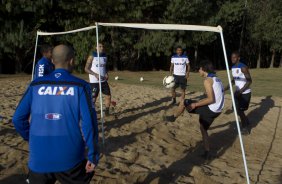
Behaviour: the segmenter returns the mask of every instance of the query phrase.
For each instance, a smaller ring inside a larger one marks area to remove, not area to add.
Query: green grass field
[[[269,96],[269,95],[282,97],[282,68],[276,68],[274,69],[254,69],[250,70],[253,81],[251,86],[252,90],[254,96]],[[118,72],[109,72],[110,78],[110,83],[120,83],[138,85],[144,85],[159,88],[163,88],[162,83],[163,77],[170,73],[167,71],[159,71],[141,72],[137,72],[122,71]],[[190,76],[189,85],[187,89],[190,91],[203,91],[203,80],[198,73],[191,72]],[[226,71],[218,71],[217,74],[223,81],[224,85],[228,85],[228,81]],[[88,80],[88,76],[84,74],[79,76],[87,80]],[[119,75],[119,80],[115,82],[114,77]],[[139,80],[141,76],[145,79],[141,83]]]

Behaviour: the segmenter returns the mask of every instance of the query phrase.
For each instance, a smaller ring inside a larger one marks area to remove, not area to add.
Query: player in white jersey
[[[91,84],[92,91],[93,101],[95,105],[95,103],[99,93],[99,72],[100,70],[101,83],[102,93],[107,96],[105,96],[105,107],[106,105],[105,114],[109,116],[109,110],[111,102],[111,93],[110,88],[107,81],[109,77],[106,69],[107,57],[105,53],[104,54],[104,49],[103,44],[99,43],[97,50],[97,52],[93,52],[88,58],[85,67],[85,72],[89,74],[90,86]],[[98,53],[99,51],[100,63],[100,67],[99,64],[98,57]]]
[[[249,121],[247,117],[244,112],[248,109],[251,97],[251,91],[250,86],[252,82],[252,80],[248,67],[244,64],[240,62],[240,53],[236,51],[232,53],[231,59],[233,64],[232,69],[232,74],[233,78],[232,82],[233,86],[235,84],[236,89],[234,94],[237,112],[240,117],[242,126],[242,133],[244,134],[248,134],[250,133],[249,126]],[[228,85],[225,89],[226,90],[230,89]]]
[[[176,88],[180,87],[181,89],[181,99],[182,101],[185,97],[185,92],[187,84],[187,80],[189,77],[190,67],[189,60],[187,56],[183,54],[183,51],[181,47],[179,45],[176,49],[176,55],[173,55],[171,59],[170,74],[171,75],[173,75],[175,79],[175,85],[172,89],[172,104],[175,104],[176,102]]]
[[[221,81],[215,74],[212,63],[209,61],[202,61],[200,64],[199,75],[204,78],[204,86],[206,93],[206,98],[203,99],[196,102],[189,99],[183,100],[179,105],[177,109],[172,116],[166,116],[165,119],[166,121],[173,122],[183,113],[185,109],[190,113],[199,114],[199,118],[200,128],[203,140],[205,152],[202,156],[206,159],[210,159],[210,150],[207,131],[212,123],[213,123],[214,119],[220,115],[224,106],[224,89],[223,85]]]

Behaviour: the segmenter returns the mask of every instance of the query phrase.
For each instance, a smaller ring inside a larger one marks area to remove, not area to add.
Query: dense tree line
[[[93,25],[97,22],[120,22],[143,23],[162,23],[208,25],[213,26],[221,25],[223,29],[228,55],[234,50],[240,50],[245,62],[252,68],[259,68],[278,67],[282,65],[282,0],[236,0],[232,1],[226,0],[217,0],[213,1],[203,0],[175,0],[171,1],[167,0],[92,0],[80,1],[70,0],[66,1],[44,0],[33,1],[29,0],[2,0],[0,10],[0,39],[0,73],[31,72],[36,34],[37,30],[52,32],[70,30]],[[105,44],[109,58],[111,69],[120,70],[137,70],[168,69],[170,57],[175,47],[181,45],[187,53],[194,69],[197,65],[197,61],[204,58],[212,59],[218,69],[224,68],[222,48],[219,36],[215,33],[179,31],[151,31],[147,30],[104,27],[100,27],[100,41]],[[39,46],[44,43],[50,43],[54,45],[60,43],[67,43],[72,44],[76,51],[77,70],[82,71],[88,54],[95,48],[95,30],[59,36],[49,36],[39,37]]]

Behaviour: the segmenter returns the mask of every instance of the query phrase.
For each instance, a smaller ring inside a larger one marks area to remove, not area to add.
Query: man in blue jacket
[[[54,65],[51,61],[52,53],[52,48],[51,46],[46,44],[41,46],[41,51],[42,57],[37,63],[35,67],[35,71],[34,78],[35,79],[39,77],[42,77],[51,73],[54,71]]]
[[[91,90],[89,84],[85,81],[75,77],[70,73],[74,64],[74,53],[72,49],[65,45],[59,45],[52,50],[53,62],[56,68],[50,75],[38,78],[31,83],[24,95],[17,108],[13,117],[13,122],[17,131],[25,140],[29,142],[29,148],[30,152],[28,165],[30,170],[29,177],[29,182],[38,184],[53,183],[57,180],[61,183],[75,184],[82,183],[89,183],[94,174],[94,170],[99,161],[98,142],[98,130],[96,112],[91,102]],[[86,161],[85,154],[85,146],[87,147],[88,155]]]

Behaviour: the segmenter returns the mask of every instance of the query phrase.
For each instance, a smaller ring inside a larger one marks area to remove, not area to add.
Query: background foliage
[[[0,13],[0,73],[31,72],[35,40],[37,30],[50,32],[70,30],[93,25],[97,22],[167,23],[205,25],[215,26],[219,25],[223,27],[228,55],[234,50],[240,50],[245,62],[251,67],[256,68],[280,67],[282,63],[282,0],[233,0],[216,0],[212,1],[204,0],[142,0],[138,1],[132,0],[92,0],[80,1],[70,0],[66,1],[42,0],[33,1],[29,0],[1,0]],[[212,60],[218,69],[224,68],[223,55],[220,40],[217,34],[201,32],[167,31],[154,31],[135,29],[100,27],[100,41],[105,44],[110,63],[109,68],[115,70],[168,70],[170,58],[176,46],[181,45],[189,56],[193,69],[197,66],[198,60],[206,58]],[[77,71],[82,72],[88,54],[95,48],[95,30],[68,35],[39,37],[39,46],[44,43],[55,45],[59,43],[68,43],[74,46],[76,54]],[[42,57],[38,53],[37,58]]]

